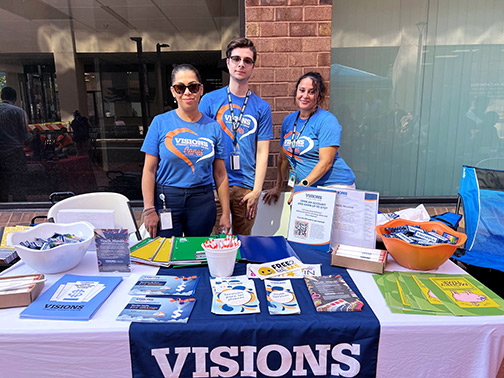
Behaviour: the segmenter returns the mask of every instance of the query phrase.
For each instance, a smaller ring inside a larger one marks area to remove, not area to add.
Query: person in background
[[[321,75],[317,72],[308,72],[300,77],[296,85],[295,100],[298,110],[288,115],[282,123],[280,144],[281,150],[279,157],[276,186],[266,191],[263,197],[265,203],[277,202],[281,191],[282,185],[290,166],[289,183],[292,187],[296,184],[307,186],[319,186],[355,189],[355,176],[353,172],[340,156],[339,151],[342,128],[337,119],[334,115],[320,107],[325,95],[325,85]],[[292,202],[292,194],[288,202]]]
[[[82,116],[79,110],[75,110],[73,113],[74,117],[70,125],[73,132],[73,141],[75,145],[77,152],[77,156],[87,156],[89,151],[89,142],[90,138],[89,134],[90,126],[89,121],[86,117]]]
[[[57,144],[56,151],[55,149],[56,154],[62,153],[66,154],[71,146],[73,145],[73,141],[71,136],[69,135],[68,130],[66,127],[64,127],[60,129],[60,133],[61,133],[57,138],[56,142]]]
[[[212,175],[219,198],[223,205],[223,211],[218,224],[227,232],[230,230],[229,185],[224,161],[225,150],[222,132],[219,124],[199,111],[198,107],[203,91],[200,74],[193,65],[183,64],[174,68],[171,75],[171,91],[178,105],[177,109],[158,115],[152,121],[141,149],[146,154],[142,178],[142,189],[144,205],[143,216],[146,229],[152,237],[161,236],[165,237],[178,236],[210,236],[216,218],[216,206],[213,192]]]
[[[46,139],[45,135],[41,134],[40,130],[36,128],[35,128],[33,132],[33,138],[30,144],[30,147],[33,153],[32,158],[32,160],[36,161],[40,161],[45,160],[45,141]]]
[[[31,141],[32,135],[29,131],[28,126],[28,118],[26,112],[22,109],[14,105],[17,99],[17,93],[12,87],[4,87],[1,91],[0,96],[2,101],[0,104],[0,202],[7,202],[11,194],[13,201],[26,201],[25,184],[25,174],[27,170],[27,164],[23,146]]]
[[[257,53],[254,44],[248,38],[238,38],[233,40],[227,45],[226,56],[226,61],[230,77],[228,86],[214,91],[205,95],[200,103],[200,110],[210,117],[217,120],[223,129],[227,152],[226,163],[230,186],[230,205],[232,216],[232,234],[250,235],[256,217],[258,201],[261,194],[267,167],[269,148],[269,141],[273,138],[271,112],[269,104],[251,91],[248,84],[257,58]],[[222,230],[214,230],[217,234]]]

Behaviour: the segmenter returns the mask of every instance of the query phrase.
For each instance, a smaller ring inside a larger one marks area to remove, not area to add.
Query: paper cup
[[[210,274],[213,277],[229,277],[233,275],[236,259],[237,252],[239,248],[240,244],[236,247],[223,249],[208,249],[204,248]]]

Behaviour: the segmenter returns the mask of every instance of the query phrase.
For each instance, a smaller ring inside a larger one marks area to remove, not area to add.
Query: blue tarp
[[[465,263],[480,267],[504,271],[504,171],[486,169],[467,166],[463,166],[462,176],[459,190],[459,194],[462,198],[467,239],[465,254],[453,257]]]

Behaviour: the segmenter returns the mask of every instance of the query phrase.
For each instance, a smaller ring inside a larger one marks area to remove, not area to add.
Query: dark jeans
[[[16,202],[21,201],[26,201],[26,189],[25,191],[26,181],[25,177],[27,169],[27,166],[25,154],[23,148],[19,148],[5,153],[0,151],[0,202],[7,202],[9,199],[9,194],[12,195],[12,201]]]
[[[169,230],[160,230],[160,226],[158,226],[158,235],[163,237],[180,236],[206,236],[210,235],[216,219],[216,208],[212,185],[203,186],[192,188],[181,188],[165,186],[157,184],[155,196],[155,207],[158,212],[163,209],[163,204],[159,197],[160,192],[165,194],[166,209],[171,209],[173,228]]]

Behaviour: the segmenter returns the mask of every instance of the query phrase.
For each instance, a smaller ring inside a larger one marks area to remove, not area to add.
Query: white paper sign
[[[330,246],[331,250],[338,244],[342,244],[370,248],[375,248],[376,244],[376,233],[375,229],[378,210],[379,194],[376,192],[371,192],[348,189],[332,189],[337,193],[335,206]]]
[[[316,188],[296,186],[294,190],[294,195],[287,239],[293,242],[304,244],[314,248],[326,251],[332,250],[336,244],[343,244],[371,248],[375,248],[375,230],[379,196],[378,192],[371,192],[349,189]]]
[[[308,245],[314,248],[328,251],[330,242],[336,197],[336,192],[317,188],[298,186],[295,185],[287,240]]]

